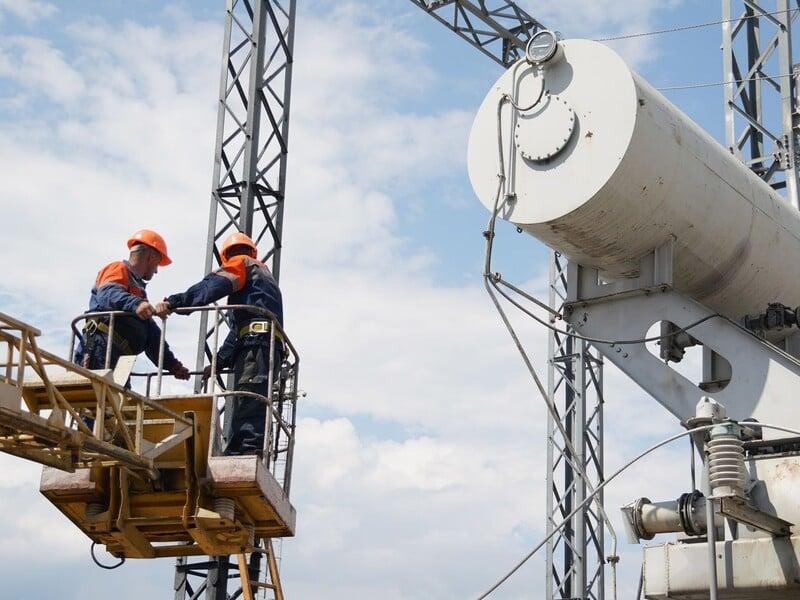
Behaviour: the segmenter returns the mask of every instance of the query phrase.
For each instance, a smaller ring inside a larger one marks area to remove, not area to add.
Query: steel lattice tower
[[[792,57],[791,27],[798,14],[800,2],[788,0],[722,0],[723,35],[722,45],[725,88],[725,109],[726,143],[729,149],[755,172],[777,189],[785,189],[787,198],[795,207],[800,207],[798,196],[798,149],[797,72]]]
[[[279,279],[286,179],[296,0],[227,0],[219,91],[216,138],[207,243],[204,272],[209,272],[219,264],[218,242],[234,231],[239,230],[251,236],[259,248],[259,256],[270,266],[275,277]],[[175,574],[175,599],[225,600],[242,595],[238,569],[232,566],[228,556],[219,556],[200,563],[179,559]],[[202,313],[196,366],[201,370],[209,353],[207,342],[210,331],[206,313]],[[261,553],[253,552],[249,565],[249,579],[255,581],[261,577]],[[270,574],[270,580],[275,582],[275,574]]]
[[[551,331],[549,335],[548,376],[550,401],[559,409],[559,416],[574,448],[580,456],[571,457],[552,415],[548,414],[547,461],[547,533],[586,497],[586,486],[572,462],[580,461],[594,488],[603,481],[603,363],[589,345]],[[525,46],[532,35],[545,27],[510,0],[411,0],[474,47],[507,69],[524,55]],[[546,599],[551,600],[572,598],[599,599],[604,598],[604,524],[590,506],[572,517],[572,523],[547,545],[546,570]],[[566,261],[551,251],[550,290],[550,306],[558,311],[566,298]]]

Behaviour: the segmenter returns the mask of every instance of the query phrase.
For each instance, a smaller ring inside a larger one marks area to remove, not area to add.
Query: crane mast
[[[275,278],[279,281],[286,182],[296,6],[296,0],[226,0],[211,196],[204,273],[211,271],[220,261],[218,245],[224,237],[237,230],[248,234],[257,243],[260,258],[269,265]],[[175,600],[193,600],[203,593],[206,600],[226,600],[230,588],[233,594],[243,593],[238,569],[232,568],[228,556],[216,556],[196,565],[179,558],[175,572]],[[213,331],[204,312],[198,338],[197,365],[199,371],[211,356],[208,343]],[[261,567],[261,554],[255,551],[250,557],[249,576],[251,581],[259,580]],[[270,567],[269,577],[276,600],[283,598],[276,572]],[[272,546],[267,539],[265,550],[270,551]]]

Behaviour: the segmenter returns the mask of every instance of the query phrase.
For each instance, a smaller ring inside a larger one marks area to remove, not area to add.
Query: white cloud
[[[597,38],[652,31],[663,27],[662,17],[684,4],[684,0],[639,0],[635,2],[623,3],[613,0],[601,0],[593,2],[586,2],[582,0],[562,0],[558,2],[552,2],[545,0],[529,0],[519,4],[527,8],[531,15],[540,20],[548,27],[561,31],[568,37]],[[658,37],[645,37],[609,43],[618,51],[635,67],[653,60],[659,56]]]
[[[53,47],[49,41],[39,38],[27,36],[6,36],[0,43],[0,76],[11,78],[21,87],[27,91],[30,97],[41,95],[50,100],[62,104],[69,104],[77,100],[85,91],[85,83],[83,78],[65,59],[61,51]]]
[[[28,23],[32,23],[41,19],[52,16],[58,12],[58,8],[53,3],[37,0],[0,0],[0,14],[4,11]]]

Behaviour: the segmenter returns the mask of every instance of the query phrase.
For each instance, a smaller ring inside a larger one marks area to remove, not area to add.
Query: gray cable
[[[572,517],[584,507],[601,491],[612,481],[631,466],[652,452],[676,440],[691,434],[708,430],[716,426],[716,423],[691,429],[672,436],[650,447],[622,466],[603,482],[563,520],[558,525],[509,571],[476,600],[482,600],[486,598],[503,584],[520,568],[548,541],[570,521]],[[758,427],[777,430],[796,435],[800,435],[800,430],[769,424],[757,423]]]
[[[788,13],[798,9],[788,9],[771,12],[765,12],[752,15],[743,15],[739,17],[721,20],[679,26],[646,32],[642,32],[629,34],[622,34],[615,36],[596,38],[592,41],[603,42],[631,39],[671,33],[698,29],[737,21],[781,14]]]
[[[705,88],[742,83],[752,81],[776,79],[780,79],[794,77],[794,74],[784,74],[776,76],[766,75],[744,79],[737,79],[725,81],[678,85],[656,88],[660,91],[668,91],[683,90]]]
[[[486,598],[510,578],[520,568],[546,543],[558,532],[601,491],[612,481],[629,467],[652,452],[678,439],[690,434],[710,429],[716,425],[707,425],[676,434],[652,446],[621,467],[605,480],[583,501],[543,539],[509,571],[477,599],[482,600]]]
[[[491,262],[495,227],[500,208],[500,198],[504,189],[505,179],[505,165],[502,138],[502,113],[503,105],[512,99],[505,93],[499,100],[497,110],[498,162],[498,184],[494,202],[494,209],[491,215],[486,236],[486,242],[484,272],[484,285],[502,320],[513,340],[547,408],[559,430],[565,445],[573,457],[578,455],[567,433],[556,408],[545,389],[532,363],[500,303],[489,285],[491,269]],[[610,519],[606,513],[602,503],[598,497],[597,504],[597,511],[609,532],[612,541],[610,559],[611,557],[613,599],[617,599],[616,584],[616,566],[618,561],[617,548],[617,536]],[[577,472],[590,492],[595,490],[587,475],[583,465],[565,457],[565,459]]]
[[[682,328],[675,329],[672,334],[625,340],[610,340],[599,338],[595,338],[584,336],[574,332],[570,332],[558,328],[545,321],[519,304],[497,287],[495,281],[496,274],[489,277],[492,279],[492,284],[503,297],[520,310],[541,324],[557,333],[594,344],[605,344],[613,346],[620,345],[628,345],[639,344],[671,338],[680,333],[687,332],[692,329],[709,320],[716,318],[725,318],[717,313],[699,319]],[[538,304],[542,301],[535,301]]]

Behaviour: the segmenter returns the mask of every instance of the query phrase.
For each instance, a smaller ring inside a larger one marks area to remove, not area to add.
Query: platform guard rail
[[[85,345],[84,335],[77,325],[83,321],[102,319],[107,325],[110,340],[120,317],[137,318],[134,314],[122,311],[83,313],[72,320],[68,361],[38,348],[36,339],[41,333],[35,328],[0,312],[0,344],[6,344],[5,364],[0,363],[0,381],[8,398],[15,387],[22,394],[26,371],[32,371],[40,381],[48,402],[11,415],[0,432],[0,450],[65,470],[87,465],[100,458],[149,472],[152,478],[158,477],[152,448],[145,457],[141,438],[145,413],[149,408],[168,415],[179,423],[187,420],[183,415],[173,414],[159,402],[164,376],[164,353],[168,319],[162,319],[157,365],[155,371],[130,373],[131,377],[144,378],[146,391],[140,394],[121,381],[114,381],[109,374],[112,344],[107,344],[104,370],[92,371],[72,362],[77,340]],[[273,314],[264,309],[247,304],[177,308],[175,314],[186,315],[203,312],[213,312],[215,325],[212,335],[211,354],[211,376],[197,395],[211,395],[216,409],[212,411],[212,441],[209,445],[209,456],[220,456],[223,448],[222,420],[224,409],[220,402],[235,396],[265,403],[268,408],[265,415],[265,433],[261,459],[288,496],[291,483],[300,356]],[[269,323],[269,372],[265,394],[224,389],[220,375],[230,372],[218,370],[217,358],[220,325],[226,322],[223,316],[234,310],[245,310]],[[94,409],[76,409],[48,376],[47,367],[60,366],[69,374],[84,379],[94,388],[97,397]],[[115,423],[115,444],[105,439],[108,435],[103,423],[106,412]],[[282,364],[275,370],[276,346],[279,342],[284,345]],[[98,417],[93,424],[85,419],[88,412]],[[25,428],[38,430],[32,436]],[[193,376],[200,377],[202,372],[191,372]],[[151,394],[154,379],[156,392]]]

